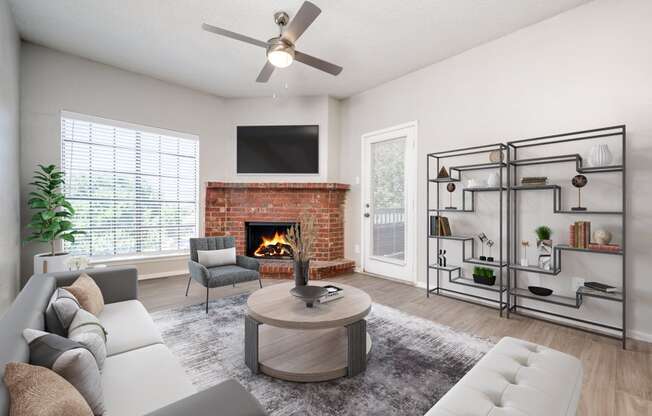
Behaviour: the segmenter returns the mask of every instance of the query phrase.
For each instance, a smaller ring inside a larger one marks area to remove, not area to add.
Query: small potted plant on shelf
[[[312,254],[313,245],[316,237],[316,231],[314,218],[306,213],[302,213],[297,222],[288,229],[286,235],[286,240],[292,251],[294,262],[294,274],[296,286],[303,286],[307,285],[309,277],[309,267]]]
[[[473,279],[475,283],[491,286],[495,284],[496,278],[493,269],[484,267],[476,266],[473,270]]]
[[[550,263],[552,251],[552,242],[551,238],[552,232],[551,227],[544,225],[538,227],[534,230],[537,237],[537,248],[539,252],[538,261],[538,267],[548,270],[550,267]]]
[[[34,274],[68,270],[66,264],[70,256],[67,252],[56,252],[56,242],[62,240],[74,243],[76,235],[85,233],[75,229],[71,220],[75,212],[71,204],[67,201],[60,188],[64,183],[64,173],[58,170],[55,165],[39,165],[39,170],[34,171],[34,181],[29,184],[35,188],[29,195],[28,205],[34,212],[27,227],[31,229],[32,234],[26,238],[25,242],[36,241],[49,244],[50,249],[48,253],[37,254],[34,258]]]

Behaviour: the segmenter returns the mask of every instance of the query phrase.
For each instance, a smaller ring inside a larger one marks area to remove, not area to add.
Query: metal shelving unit
[[[507,220],[508,259],[515,259],[508,265],[507,280],[507,318],[511,312],[598,334],[620,339],[626,349],[627,325],[626,221],[626,126],[616,126],[513,141],[507,143],[507,181],[508,187]],[[515,264],[518,257],[518,218],[519,210],[517,193],[534,190],[553,190],[552,213],[557,214],[586,215],[607,215],[619,217],[622,230],[621,250],[615,252],[573,247],[568,245],[561,244],[554,246],[551,271],[531,266],[527,267]],[[575,172],[593,175],[608,172],[616,172],[621,174],[622,207],[621,211],[575,211],[562,209],[561,190],[559,185],[525,186],[518,184],[518,169],[525,166],[557,164],[558,163],[575,163]],[[526,289],[518,287],[518,272],[537,273],[556,276],[562,272],[562,253],[567,251],[600,254],[621,257],[621,291],[617,293],[606,293],[582,287],[577,290],[574,297],[568,296],[551,295],[546,297],[534,295]],[[602,138],[619,138],[622,151],[622,164],[599,167],[586,167],[580,155],[575,153],[550,156],[519,159],[519,150],[571,142],[596,140]],[[596,320],[583,319],[544,308],[546,304],[566,307],[577,310],[581,308],[587,298],[620,303],[622,323],[618,328]],[[543,306],[536,308],[522,304],[521,299],[535,300]],[[563,319],[559,321],[542,318],[540,314]],[[617,336],[599,330],[605,329],[621,334]],[[567,324],[565,321],[584,325]]]
[[[449,178],[431,177],[431,167],[435,167],[434,174],[438,175],[442,160],[473,155],[487,154],[497,150],[506,155],[507,147],[504,143],[465,148],[427,154],[428,179],[427,198],[427,228],[427,296],[434,294],[468,302],[489,306],[487,302],[495,304],[501,317],[508,308],[507,299],[507,287],[504,279],[509,261],[505,256],[503,227],[507,219],[504,208],[508,187],[503,185],[508,164],[504,162],[478,163],[452,166],[448,168]],[[499,252],[496,261],[481,260],[475,256],[475,240],[474,236],[456,235],[450,236],[432,235],[430,228],[430,216],[442,213],[451,213],[466,214],[476,212],[475,194],[480,192],[496,193],[498,197],[499,214],[497,220],[499,228],[499,238],[496,242]],[[431,250],[433,241],[438,254],[442,240],[459,241],[462,245],[461,262],[480,265],[496,269],[497,281],[495,285],[491,286],[476,283],[473,279],[463,276],[461,266],[440,266],[432,263]],[[501,186],[469,188],[462,189],[462,209],[441,208],[440,185],[462,181],[463,172],[497,170]],[[454,284],[487,292],[486,296],[441,286],[441,273],[448,273],[448,282]],[[430,206],[431,185],[435,186],[436,202],[434,207]],[[470,243],[470,255],[467,256],[467,243]],[[431,270],[436,276],[433,282]],[[471,206],[466,206],[469,199]]]

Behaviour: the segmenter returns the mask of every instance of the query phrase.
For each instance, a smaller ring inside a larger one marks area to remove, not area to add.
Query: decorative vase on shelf
[[[488,187],[495,188],[499,187],[500,183],[500,176],[495,172],[489,175],[487,179],[487,183]]]
[[[551,239],[547,239],[545,240],[537,240],[537,247],[539,252],[538,259],[538,267],[545,270],[550,270],[551,266],[551,262],[552,248],[553,244]]]
[[[304,261],[294,261],[294,272],[295,286],[304,286],[308,284],[309,274],[309,266],[310,260],[306,260]]]
[[[609,148],[607,144],[595,144],[591,149],[589,157],[589,162],[592,167],[602,167],[607,166],[611,164],[613,158]]]

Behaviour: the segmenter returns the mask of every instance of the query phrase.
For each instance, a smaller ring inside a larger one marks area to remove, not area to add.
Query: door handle
[[[366,212],[364,213],[364,217],[369,218],[370,217],[370,213]]]

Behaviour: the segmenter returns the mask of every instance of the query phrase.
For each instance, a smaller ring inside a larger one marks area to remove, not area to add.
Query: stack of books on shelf
[[[605,244],[589,243],[588,246],[589,249],[596,251],[610,252],[617,253],[621,252],[621,246],[618,244]]]
[[[618,292],[616,287],[597,282],[587,282],[583,284],[585,285],[584,286],[590,289],[606,293],[614,293]]]
[[[522,185],[535,186],[542,186],[547,184],[548,177],[524,177],[520,180]]]
[[[579,221],[570,225],[569,230],[569,245],[575,248],[589,249],[591,231],[591,223],[588,221]]]

